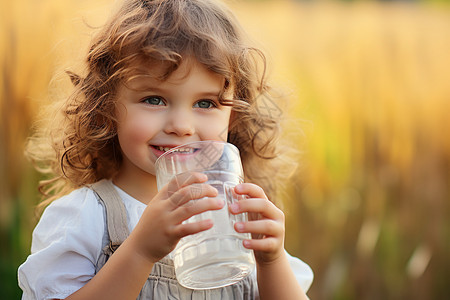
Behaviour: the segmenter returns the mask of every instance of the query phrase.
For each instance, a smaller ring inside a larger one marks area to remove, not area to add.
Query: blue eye
[[[202,108],[206,109],[214,107],[216,107],[215,103],[213,101],[209,100],[202,100],[198,101],[198,102],[194,104],[194,107]]]
[[[142,102],[152,105],[165,105],[164,101],[163,101],[162,97],[156,96],[150,96],[143,99]]]

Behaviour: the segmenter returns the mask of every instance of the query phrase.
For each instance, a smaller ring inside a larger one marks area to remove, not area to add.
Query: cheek
[[[200,119],[197,128],[197,132],[202,140],[211,140],[226,141],[228,132],[229,119],[222,116],[216,116],[213,118]]]
[[[214,129],[218,136],[220,140],[227,141],[228,131],[230,123],[231,116],[230,115],[231,112],[230,111],[226,113],[222,115],[221,114],[220,122],[217,122],[217,125],[214,126]]]
[[[147,118],[144,118],[137,116],[133,118],[129,118],[123,121],[118,124],[118,133],[119,141],[121,145],[126,143],[126,144],[130,143],[135,144],[146,142],[151,138],[154,132],[153,128],[150,125]]]
[[[216,135],[218,140],[225,141],[227,141],[228,131],[228,122],[223,122],[219,124],[218,124],[212,128],[214,130],[214,134]]]

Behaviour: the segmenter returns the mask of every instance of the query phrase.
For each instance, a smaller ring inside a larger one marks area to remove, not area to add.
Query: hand
[[[203,183],[207,180],[206,174],[194,173],[185,173],[178,175],[169,182],[149,203],[136,227],[130,235],[135,244],[136,251],[153,263],[158,261],[172,251],[178,242],[182,237],[200,232],[209,229],[213,226],[212,220],[205,220],[198,222],[182,224],[182,222],[197,214],[210,210],[216,210],[221,209],[224,205],[223,201],[219,198],[215,198],[218,194],[217,190],[211,186]]]
[[[243,233],[252,233],[252,239],[243,241],[243,247],[254,250],[256,260],[258,264],[269,264],[280,258],[284,253],[285,220],[284,213],[270,201],[269,201],[262,188],[254,184],[248,183],[244,183],[236,186],[234,191],[239,195],[245,195],[248,197],[230,205],[230,210],[232,214],[248,213],[249,218],[249,222],[237,222],[235,225],[235,231]]]

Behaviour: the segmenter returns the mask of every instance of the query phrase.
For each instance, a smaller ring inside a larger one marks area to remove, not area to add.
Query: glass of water
[[[177,279],[182,286],[193,289],[209,289],[222,287],[236,283],[251,273],[255,265],[255,259],[252,251],[243,247],[242,240],[251,238],[250,234],[236,232],[234,228],[234,222],[242,222],[247,220],[247,214],[232,215],[229,211],[228,206],[235,201],[239,201],[239,196],[234,193],[233,188],[238,184],[243,182],[243,171],[238,148],[233,145],[225,142],[213,141],[200,141],[179,146],[171,149],[160,156],[156,162],[157,185],[159,190],[169,182],[175,175],[187,172],[200,172],[209,176],[206,183],[218,189],[218,196],[225,202],[225,206],[219,210],[205,212],[192,217],[184,222],[195,222],[206,219],[212,219],[214,224],[211,229],[182,238],[173,252],[175,271]]]

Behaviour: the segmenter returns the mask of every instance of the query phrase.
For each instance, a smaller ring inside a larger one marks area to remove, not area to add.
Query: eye
[[[165,105],[163,98],[159,96],[148,96],[150,97],[143,98],[141,101],[144,103],[151,105]]]
[[[211,100],[200,100],[194,104],[194,107],[202,108],[206,109],[216,107],[216,104]]]

